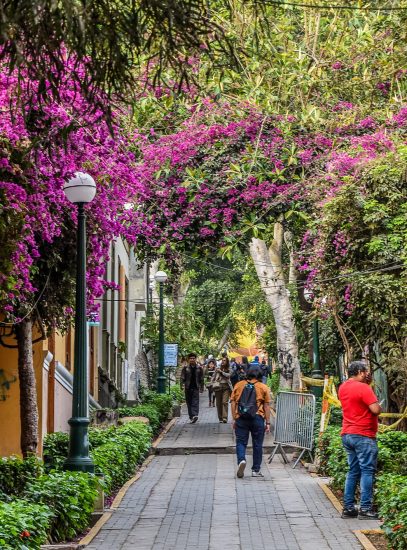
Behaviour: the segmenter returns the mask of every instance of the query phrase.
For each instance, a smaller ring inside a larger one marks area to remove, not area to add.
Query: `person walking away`
[[[223,357],[220,366],[216,368],[215,373],[212,379],[212,383],[215,394],[216,403],[219,422],[227,423],[228,417],[228,404],[232,388],[230,381],[230,377],[231,375],[229,361],[228,357]]]
[[[246,373],[248,369],[250,365],[249,366],[249,362],[247,356],[243,356],[242,359],[242,366],[245,371]]]
[[[344,506],[342,514],[342,518],[377,519],[378,515],[373,510],[373,487],[377,464],[378,449],[376,438],[378,427],[378,416],[381,412],[381,408],[377,398],[369,384],[371,379],[366,365],[361,361],[355,361],[350,363],[348,370],[349,379],[340,385],[338,396],[342,404],[343,418],[341,435],[343,445],[346,450],[349,468],[345,483],[343,502]],[[358,482],[360,482],[360,506],[358,510],[355,504],[355,493]]]
[[[257,354],[254,358],[254,359],[251,363],[250,361],[250,366],[260,366],[259,357]]]
[[[267,385],[267,379],[270,373],[270,370],[268,366],[266,361],[263,359],[261,363],[262,377],[262,383],[263,383]]]
[[[233,390],[231,397],[231,408],[233,420],[233,427],[236,436],[237,474],[237,478],[243,478],[246,465],[246,450],[250,434],[252,438],[253,454],[252,477],[264,477],[261,471],[264,435],[270,431],[270,402],[271,400],[269,388],[261,382],[262,376],[262,372],[259,366],[250,366],[246,374],[247,379],[237,383]]]
[[[184,366],[181,372],[180,383],[181,387],[184,388],[187,407],[190,421],[193,423],[197,422],[199,414],[199,393],[204,391],[204,379],[203,370],[201,366],[197,364],[197,355],[191,352],[188,356],[188,364]]]
[[[209,360],[206,367],[205,374],[206,386],[208,390],[209,403],[209,407],[215,406],[215,393],[213,389],[212,379],[215,373],[216,367],[216,363],[214,359],[210,359],[212,360]]]
[[[240,366],[234,359],[230,364],[230,370],[231,372],[230,381],[233,387],[239,380],[238,370]]]

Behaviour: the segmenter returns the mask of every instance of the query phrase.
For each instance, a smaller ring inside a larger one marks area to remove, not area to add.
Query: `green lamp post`
[[[167,274],[163,271],[157,271],[154,278],[159,285],[159,343],[158,366],[157,389],[158,394],[164,394],[166,390],[166,380],[164,372],[164,306],[163,302],[164,296],[164,285],[168,278]]]
[[[319,322],[318,317],[315,316],[312,323],[312,331],[313,353],[313,368],[311,372],[311,378],[323,380],[324,378],[323,374],[320,367],[320,357],[319,334]],[[322,386],[312,386],[311,390],[315,397],[322,397],[323,390]],[[304,296],[306,300],[310,303],[314,302],[314,297],[312,292],[308,288],[304,292]]]
[[[94,465],[89,455],[88,427],[89,423],[88,370],[87,320],[86,315],[86,217],[84,206],[93,200],[96,193],[96,185],[92,177],[84,173],[78,172],[64,185],[64,191],[68,200],[77,205],[78,213],[77,246],[76,291],[75,326],[74,362],[72,408],[72,416],[68,422],[70,426],[70,435],[68,456],[64,464],[66,470],[89,472],[94,472]]]

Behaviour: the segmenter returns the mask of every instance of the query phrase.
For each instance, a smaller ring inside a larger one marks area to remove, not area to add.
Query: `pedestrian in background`
[[[205,374],[206,386],[208,390],[209,403],[209,407],[215,406],[215,393],[213,389],[212,379],[215,373],[216,367],[216,363],[214,359],[213,358],[208,361],[208,362],[206,366]]]
[[[376,438],[378,427],[378,416],[381,411],[381,407],[375,394],[369,384],[371,379],[366,365],[361,361],[355,361],[350,363],[348,370],[349,379],[340,385],[338,396],[342,405],[343,419],[341,435],[343,445],[346,450],[349,468],[345,483],[343,500],[344,506],[342,514],[342,518],[377,519],[378,515],[373,510],[373,487],[377,464],[378,450]],[[360,481],[360,504],[359,511],[355,504],[355,491]]]
[[[262,377],[262,382],[267,385],[267,379],[270,373],[270,370],[267,364],[266,360],[263,359],[261,363]]]
[[[191,352],[188,356],[188,364],[182,368],[180,379],[180,385],[185,391],[185,397],[189,416],[191,423],[196,423],[199,415],[199,393],[204,391],[204,375],[202,367],[197,362],[197,355]]]
[[[214,389],[219,422],[227,423],[228,417],[228,404],[232,389],[230,378],[231,377],[230,366],[228,357],[223,357],[220,366],[216,368],[215,373],[212,379],[213,391]]]
[[[246,450],[250,433],[252,438],[253,454],[252,477],[263,477],[261,470],[264,437],[265,433],[270,431],[270,391],[268,387],[261,382],[262,372],[259,366],[250,366],[246,374],[247,380],[238,382],[234,388],[231,397],[231,409],[233,420],[233,427],[236,437],[236,451],[238,467],[237,472],[237,477],[242,479],[246,466]]]
[[[247,356],[243,356],[242,359],[242,366],[244,369],[246,373],[249,367],[249,363],[248,358]]]

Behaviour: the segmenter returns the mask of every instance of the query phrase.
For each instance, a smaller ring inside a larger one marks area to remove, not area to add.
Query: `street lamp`
[[[315,379],[323,379],[324,377],[320,367],[320,358],[319,335],[319,318],[315,315],[313,322],[312,328],[313,342],[313,368],[311,372],[311,377]],[[309,289],[305,289],[304,294],[305,299],[310,303],[313,303],[314,299],[314,295]],[[322,392],[323,388],[318,386],[312,386],[312,393],[317,397],[322,397]]]
[[[87,357],[88,353],[87,338],[86,299],[86,216],[83,205],[92,201],[96,193],[96,184],[91,176],[78,171],[64,186],[65,195],[70,202],[77,205],[78,213],[77,246],[76,290],[75,327],[74,360],[72,410],[72,416],[68,422],[70,426],[70,437],[68,457],[64,464],[66,470],[94,472],[94,465],[89,455],[88,427],[89,423],[88,382],[88,372]]]
[[[163,301],[164,291],[163,287],[168,278],[167,274],[162,271],[157,271],[154,278],[157,283],[159,283],[159,344],[158,367],[157,388],[157,392],[161,394],[165,394],[165,389],[166,381],[164,373],[164,308]]]
[[[148,314],[151,315],[152,315],[153,309],[153,294],[154,286],[155,288],[154,282],[150,282],[148,290],[149,291],[148,310]]]

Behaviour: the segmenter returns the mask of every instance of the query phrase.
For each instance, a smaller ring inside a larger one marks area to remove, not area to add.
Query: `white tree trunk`
[[[281,259],[283,238],[283,228],[281,223],[276,222],[274,228],[274,237],[272,245],[268,249],[264,240],[253,238],[250,244],[250,251],[262,289],[272,308],[277,332],[278,365],[281,370],[280,386],[296,390],[300,388],[300,370],[297,334],[291,305],[285,283]]]

